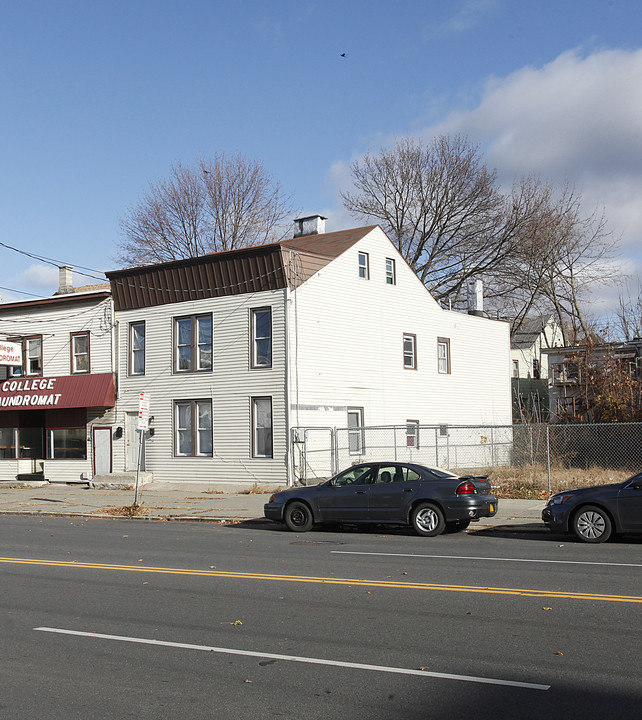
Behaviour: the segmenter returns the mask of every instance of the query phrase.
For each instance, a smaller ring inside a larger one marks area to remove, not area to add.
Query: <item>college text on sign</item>
[[[9,380],[4,381],[0,387],[3,393],[21,393],[12,395],[0,395],[0,406],[4,407],[17,406],[57,406],[63,393],[52,392],[55,391],[56,378],[37,378],[35,379]]]
[[[22,365],[23,360],[22,351],[22,345],[19,343],[15,343],[3,341],[0,344],[0,366],[9,366],[13,367]]]

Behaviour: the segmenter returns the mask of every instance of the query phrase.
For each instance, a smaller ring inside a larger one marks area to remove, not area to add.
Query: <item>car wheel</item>
[[[467,529],[470,524],[470,520],[459,521],[447,522],[445,525],[445,533],[456,533]]]
[[[312,528],[313,522],[313,517],[309,506],[302,502],[294,502],[290,503],[286,508],[284,517],[285,523],[289,530],[296,532],[307,532]]]
[[[431,537],[437,536],[443,532],[445,527],[445,520],[442,511],[436,506],[430,503],[421,503],[412,511],[411,518],[411,523],[414,529],[419,535]]]
[[[574,515],[572,526],[575,535],[582,541],[592,543],[598,543],[605,542],[610,537],[612,530],[612,524],[610,519],[606,513],[600,508],[593,506],[584,506]]]

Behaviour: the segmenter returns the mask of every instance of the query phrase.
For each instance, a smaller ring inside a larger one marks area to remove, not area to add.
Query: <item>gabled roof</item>
[[[295,287],[361,240],[377,226],[370,226],[356,229],[292,238],[275,243],[213,253],[198,257],[107,272],[110,281],[116,310],[124,310],[193,300]],[[296,253],[299,260],[296,277],[290,272],[290,253]]]
[[[553,316],[542,316],[528,317],[524,319],[520,328],[513,336],[511,340],[511,349],[528,349],[532,347],[543,332],[548,324],[551,320]]]

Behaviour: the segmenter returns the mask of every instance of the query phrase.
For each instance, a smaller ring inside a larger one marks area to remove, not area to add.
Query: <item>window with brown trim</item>
[[[42,336],[22,337],[23,353],[23,363],[22,367],[13,368],[11,375],[41,376],[43,367],[42,354]]]
[[[438,360],[438,372],[442,374],[450,374],[451,372],[450,339],[448,338],[437,338]]]
[[[90,372],[90,332],[70,333],[70,358],[71,374],[82,374]]]

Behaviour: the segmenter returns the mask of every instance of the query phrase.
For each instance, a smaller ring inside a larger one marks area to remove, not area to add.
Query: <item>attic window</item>
[[[395,260],[390,258],[386,258],[386,283],[392,285],[396,285],[396,277]]]
[[[361,253],[361,251],[358,255],[359,271],[359,277],[368,280],[369,278],[369,257],[368,253]]]

